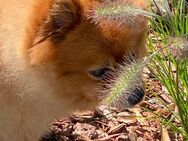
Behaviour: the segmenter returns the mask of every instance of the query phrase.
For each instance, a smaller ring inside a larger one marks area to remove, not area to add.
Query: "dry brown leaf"
[[[107,133],[110,135],[120,133],[123,131],[125,131],[125,124],[123,123],[121,124],[116,126],[110,129],[111,130]]]
[[[163,126],[162,125],[161,137],[161,141],[171,141],[170,137],[169,136],[168,130]]]

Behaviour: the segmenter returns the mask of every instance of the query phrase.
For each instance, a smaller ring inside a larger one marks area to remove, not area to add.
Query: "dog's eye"
[[[101,68],[98,68],[100,69],[90,71],[89,73],[94,77],[98,79],[103,78],[105,74],[109,71],[109,68],[105,67]]]

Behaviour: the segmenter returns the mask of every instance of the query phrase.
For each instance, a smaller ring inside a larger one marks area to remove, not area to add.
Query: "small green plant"
[[[179,45],[179,43],[177,47],[177,42],[174,44],[171,43],[158,54],[151,59],[149,64],[148,67],[150,71],[162,84],[167,89],[168,93],[168,98],[172,100],[172,101],[176,106],[178,110],[178,111],[173,110],[168,107],[165,102],[161,102],[163,106],[164,107],[169,110],[171,114],[171,118],[167,118],[162,115],[158,115],[161,120],[168,128],[168,129],[172,130],[176,133],[180,133],[184,138],[184,140],[187,140],[188,134],[188,120],[187,122],[188,116],[188,62],[187,57],[188,59],[188,54],[183,54],[186,53],[181,51],[187,48],[186,44],[182,44],[180,49]],[[156,48],[153,43],[149,45],[149,46],[153,52],[154,50],[152,49]],[[178,124],[177,122],[173,121],[178,121]]]
[[[188,32],[188,21],[187,4],[185,0],[173,1],[164,0],[164,3],[169,4],[165,8],[166,13],[163,15],[159,15],[157,19],[153,17],[150,22],[151,24],[151,33],[149,33],[155,37],[154,39],[151,35],[148,40],[148,47],[151,53],[152,53],[166,45],[167,47],[163,49],[161,53],[160,53],[150,60],[150,64],[147,66],[152,73],[163,85],[167,90],[169,95],[168,96],[177,107],[177,112],[170,109],[163,101],[163,106],[169,109],[172,118],[165,118],[161,115],[159,115],[165,125],[176,133],[180,133],[184,140],[188,140],[188,42],[187,38]],[[179,121],[178,122],[173,121]]]

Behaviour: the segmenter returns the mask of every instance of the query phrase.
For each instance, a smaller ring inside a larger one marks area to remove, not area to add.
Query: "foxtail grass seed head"
[[[123,25],[125,25],[129,27],[135,28],[140,25],[142,25],[141,23],[145,21],[145,17],[149,17],[153,14],[146,11],[133,5],[129,4],[125,1],[119,0],[121,1],[106,1],[88,12],[88,17],[90,20],[91,18],[93,22],[100,25],[103,25],[111,23],[115,23],[120,26]]]
[[[171,53],[175,59],[180,60],[188,59],[188,39],[187,39],[183,37],[177,37],[170,39],[170,49]]]
[[[141,77],[142,71],[142,67],[141,63],[133,62],[130,64],[118,65],[118,69],[114,72],[107,75],[104,83],[104,87],[102,91],[102,94],[106,96],[104,97],[103,95],[102,100],[103,100],[102,104],[113,106],[121,108],[129,107],[132,106],[128,103],[128,99],[130,95],[135,89],[140,87],[142,85],[143,87],[142,80],[142,75]]]

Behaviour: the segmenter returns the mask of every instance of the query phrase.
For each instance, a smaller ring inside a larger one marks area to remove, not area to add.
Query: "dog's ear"
[[[35,15],[33,20],[31,21],[34,21],[32,28],[29,33],[33,32],[32,33],[31,38],[32,38],[31,45],[29,45],[29,51],[26,50],[26,55],[28,51],[29,53],[29,60],[31,65],[35,65],[47,62],[52,59],[55,53],[54,52],[56,51],[54,47],[58,42],[63,40],[70,31],[73,30],[80,23],[81,19],[81,9],[78,0],[44,0],[44,4],[42,0],[39,5],[40,6],[34,7],[36,8],[33,15]],[[46,4],[45,1],[49,2],[49,4]],[[29,41],[30,43],[30,39],[28,39]]]
[[[51,4],[50,8],[49,9],[48,14],[43,21],[35,35],[34,44],[35,44],[39,43],[47,39],[52,39],[52,41],[58,41],[63,39],[69,31],[73,30],[76,25],[80,22],[81,18],[81,10],[79,4],[77,0],[54,0]]]

